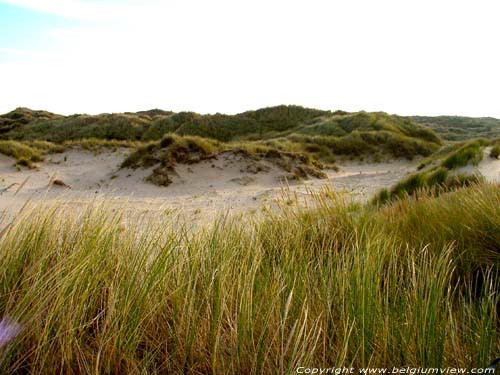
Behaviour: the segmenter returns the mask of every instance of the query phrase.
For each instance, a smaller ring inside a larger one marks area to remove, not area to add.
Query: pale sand
[[[415,171],[418,161],[399,160],[385,163],[342,162],[339,171],[327,170],[328,179],[311,179],[301,182],[290,181],[286,187],[282,178],[286,173],[271,163],[263,161],[269,172],[250,173],[246,169],[251,162],[238,155],[229,154],[192,165],[178,165],[171,185],[167,187],[158,187],[144,180],[151,171],[143,169],[120,169],[119,166],[129,151],[124,149],[115,152],[107,151],[96,154],[78,149],[72,149],[60,154],[49,155],[34,171],[24,168],[20,171],[16,170],[13,159],[0,154],[0,214],[4,222],[9,220],[27,203],[66,201],[77,207],[97,199],[105,200],[109,206],[153,213],[170,209],[183,214],[190,220],[211,219],[221,213],[256,213],[262,205],[270,205],[283,194],[283,188],[299,197],[306,196],[308,191],[317,191],[327,186],[346,193],[358,200],[366,200],[383,187],[390,187],[406,175]],[[489,179],[499,179],[500,161],[486,157],[478,168]],[[71,188],[48,185],[54,179],[60,180]]]

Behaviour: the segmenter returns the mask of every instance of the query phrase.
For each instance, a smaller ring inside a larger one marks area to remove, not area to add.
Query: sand
[[[306,196],[308,191],[317,191],[327,186],[347,194],[358,200],[366,200],[383,187],[390,187],[406,175],[415,171],[418,161],[397,160],[384,163],[341,162],[339,171],[327,170],[328,179],[311,179],[299,182],[282,180],[285,172],[271,163],[263,161],[266,172],[253,173],[249,167],[250,161],[241,156],[228,154],[192,165],[178,165],[173,183],[167,187],[156,186],[144,180],[152,171],[147,169],[120,169],[120,164],[130,151],[126,149],[96,153],[80,149],[71,149],[63,153],[50,155],[34,169],[23,168],[20,172],[15,168],[13,159],[0,154],[0,216],[9,221],[27,203],[66,201],[77,207],[94,200],[105,200],[109,206],[154,213],[164,210],[172,210],[182,214],[190,220],[208,220],[223,212],[252,214],[258,212],[262,205],[272,205],[286,190],[297,196]],[[489,179],[498,181],[500,170],[500,161],[486,157],[477,168]],[[55,180],[59,185],[53,184]]]

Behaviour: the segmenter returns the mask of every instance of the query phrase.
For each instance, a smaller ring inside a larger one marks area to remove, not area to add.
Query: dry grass
[[[269,209],[264,220],[222,217],[208,227],[190,231],[180,223],[172,224],[171,216],[155,216],[153,220],[95,206],[81,212],[68,211],[67,205],[34,209],[19,217],[0,238],[0,308],[2,315],[16,320],[25,328],[15,341],[2,348],[1,372],[11,374],[44,374],[67,373],[94,374],[163,374],[167,373],[256,374],[294,373],[296,366],[347,367],[378,366],[475,367],[484,365],[500,351],[499,329],[500,191],[498,185],[481,184],[436,197],[422,193],[415,199],[405,199],[383,208],[356,205],[330,191],[318,193],[308,209],[287,200],[278,211]]]
[[[37,149],[16,141],[4,141],[0,140],[0,153],[13,158],[16,160],[16,165],[21,166],[25,166],[29,168],[34,168],[36,167],[35,163],[43,160],[43,156],[41,152]]]

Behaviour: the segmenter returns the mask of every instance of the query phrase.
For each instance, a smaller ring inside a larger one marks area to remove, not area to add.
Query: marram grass
[[[480,184],[436,197],[423,194],[380,208],[355,204],[329,190],[314,196],[306,208],[289,199],[277,210],[266,210],[264,217],[251,219],[222,217],[212,225],[193,230],[173,222],[168,215],[149,218],[113,211],[100,204],[80,211],[70,210],[64,204],[29,209],[0,235],[0,313],[24,327],[16,339],[0,349],[0,374],[270,374],[293,373],[298,366],[330,367],[339,366],[430,366],[481,367],[500,352],[499,328],[500,192],[498,185]]]

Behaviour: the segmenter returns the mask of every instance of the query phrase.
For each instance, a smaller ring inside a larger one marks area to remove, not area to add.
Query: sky
[[[93,0],[0,0],[0,114],[18,107],[47,110],[62,114],[136,111],[157,108],[176,111],[189,110],[201,113],[237,113],[247,110],[282,104],[293,104],[322,109],[354,111],[382,111],[399,114],[487,116],[500,117],[500,29],[498,0],[245,0]]]

